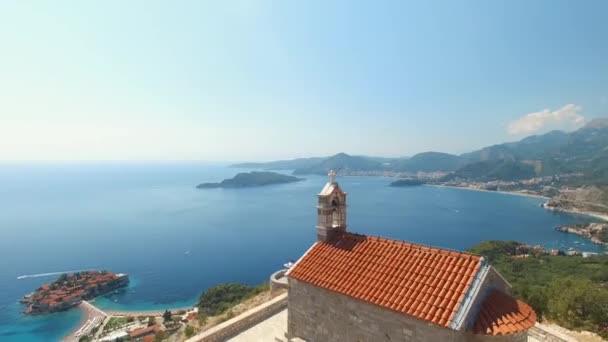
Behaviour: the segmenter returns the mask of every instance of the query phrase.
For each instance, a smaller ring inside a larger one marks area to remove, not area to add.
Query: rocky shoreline
[[[576,234],[585,237],[593,242],[604,246],[608,246],[608,223],[586,223],[582,224],[579,224],[568,226],[557,227],[556,230],[567,233]]]

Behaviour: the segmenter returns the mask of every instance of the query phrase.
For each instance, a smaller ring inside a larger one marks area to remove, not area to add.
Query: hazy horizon
[[[220,2],[107,2],[0,3],[0,35],[5,53],[0,60],[0,161],[263,161],[332,155],[339,152],[380,157],[400,157],[428,151],[458,154],[556,129],[575,130],[594,118],[608,116],[608,20],[608,2],[591,0],[581,5],[570,1],[452,2],[388,1],[383,3],[338,1],[282,2],[240,0]]]

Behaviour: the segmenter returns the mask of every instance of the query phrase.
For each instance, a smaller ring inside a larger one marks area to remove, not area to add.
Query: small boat
[[[287,263],[283,264],[284,267],[288,269],[289,269],[296,263],[292,260],[289,260]]]
[[[189,255],[190,253],[190,251],[188,250],[184,252],[185,255]]]

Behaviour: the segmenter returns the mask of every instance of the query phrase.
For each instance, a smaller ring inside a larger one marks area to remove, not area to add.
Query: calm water
[[[86,269],[106,269],[130,274],[133,282],[128,289],[97,301],[102,308],[138,310],[161,309],[191,305],[204,288],[223,282],[262,283],[287,260],[298,258],[315,239],[316,196],[326,181],[326,177],[308,176],[304,182],[259,188],[197,190],[194,185],[206,181],[219,181],[240,171],[215,164],[201,163],[141,164],[90,163],[86,164],[0,164],[0,341],[57,341],[79,323],[80,317],[78,310],[42,317],[22,317],[18,301],[21,297],[54,277],[34,277],[18,280],[17,276]],[[348,230],[455,249],[464,249],[487,239],[512,239],[545,246],[596,251],[601,248],[575,236],[556,232],[552,229],[558,225],[591,220],[583,216],[548,212],[539,207],[541,199],[491,193],[429,187],[396,188],[388,187],[390,179],[377,177],[345,177],[337,179],[348,194]]]

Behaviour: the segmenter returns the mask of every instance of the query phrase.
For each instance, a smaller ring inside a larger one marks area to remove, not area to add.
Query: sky
[[[595,117],[608,117],[608,1],[574,1],[286,1],[33,1],[9,0],[0,2],[0,160],[267,160],[346,153],[381,156],[406,156],[425,151],[463,152],[556,129],[573,130]]]

